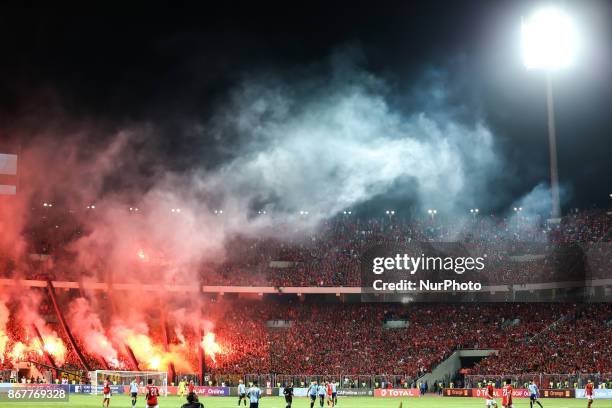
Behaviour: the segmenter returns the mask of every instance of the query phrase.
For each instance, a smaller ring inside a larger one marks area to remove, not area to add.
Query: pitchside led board
[[[0,153],[0,195],[15,195],[17,192],[17,181],[18,159],[18,155],[12,154]]]

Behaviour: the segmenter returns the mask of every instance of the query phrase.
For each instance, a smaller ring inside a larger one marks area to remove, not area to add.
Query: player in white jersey
[[[243,384],[243,380],[239,380],[238,391],[239,400],[238,401],[238,406],[240,406],[240,402],[242,401],[244,402],[244,406],[246,406],[247,401],[246,392],[246,388],[244,382]]]
[[[138,392],[139,388],[138,384],[134,378],[130,384],[130,391],[131,397],[132,407],[136,407]]]
[[[528,388],[530,395],[530,408],[533,408],[534,403],[539,405],[542,408],[543,408],[542,404],[540,403],[538,399],[539,395],[539,390],[534,380],[531,380],[529,386],[528,384]]]
[[[310,408],[313,408],[317,398],[317,393],[318,387],[316,382],[314,381],[313,380],[308,388],[307,393],[310,400]]]
[[[317,389],[317,393],[319,398],[320,403],[320,407],[324,407],[326,392],[326,388],[323,382],[322,382],[318,385]]]
[[[262,396],[261,391],[258,387],[257,384],[256,380],[248,390],[247,395],[249,397],[250,403],[250,408],[259,408],[259,402]]]
[[[333,381],[331,382],[332,394],[332,402],[333,406],[336,406],[337,404],[337,385],[335,381]]]

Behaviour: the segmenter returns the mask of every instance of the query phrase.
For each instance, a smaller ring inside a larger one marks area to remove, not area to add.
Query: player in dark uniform
[[[294,395],[293,383],[291,383],[286,387],[284,388],[283,393],[285,397],[286,404],[286,408],[291,408],[292,404],[293,395]]]

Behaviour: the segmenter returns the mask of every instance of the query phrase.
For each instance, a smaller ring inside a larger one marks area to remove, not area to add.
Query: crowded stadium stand
[[[214,320],[216,349],[210,353],[201,351],[202,331],[166,311],[144,317],[147,338],[169,358],[160,363],[148,361],[126,344],[113,344],[117,354],[112,359],[91,348],[72,323],[68,311],[79,297],[112,315],[116,307],[111,296],[114,290],[129,290],[110,285],[72,280],[60,267],[71,259],[70,243],[83,232],[68,214],[57,213],[50,225],[45,221],[28,229],[30,255],[19,271],[7,257],[2,261],[3,287],[21,291],[37,299],[35,314],[41,318],[32,325],[66,349],[50,358],[44,347],[28,346],[18,355],[15,344],[31,345],[34,331],[16,318],[7,319],[3,368],[19,367],[19,376],[27,376],[32,365],[46,381],[65,379],[87,382],[87,371],[109,369],[168,369],[170,382],[187,375],[199,382],[232,384],[247,375],[267,381],[304,383],[310,378],[334,378],[348,386],[388,384],[403,387],[413,386],[457,350],[493,350],[459,373],[442,378],[429,378],[432,384],[441,381],[459,384],[497,375],[562,375],[572,379],[588,373],[612,373],[612,307],[607,303],[420,303],[364,303],[342,291],[360,286],[360,253],[375,244],[401,245],[410,242],[456,241],[473,250],[488,254],[490,262],[481,280],[498,286],[612,278],[610,259],[611,218],[604,210],[568,214],[559,224],[549,225],[542,219],[502,219],[495,216],[448,220],[401,220],[340,217],[305,235],[284,241],[240,237],[227,244],[235,249],[221,265],[203,266],[199,284],[218,288],[207,292],[194,289],[207,299],[206,306],[190,311]],[[283,293],[281,287],[332,288],[327,294]],[[96,326],[114,342],[112,317],[102,317]],[[12,317],[19,316],[20,302],[9,297],[6,305]],[[65,215],[60,234],[52,233]],[[231,287],[242,288],[231,294]]]

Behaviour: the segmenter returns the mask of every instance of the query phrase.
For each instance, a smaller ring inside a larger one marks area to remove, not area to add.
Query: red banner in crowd
[[[389,389],[374,389],[374,397],[419,397],[419,389],[395,389],[391,388]]]

